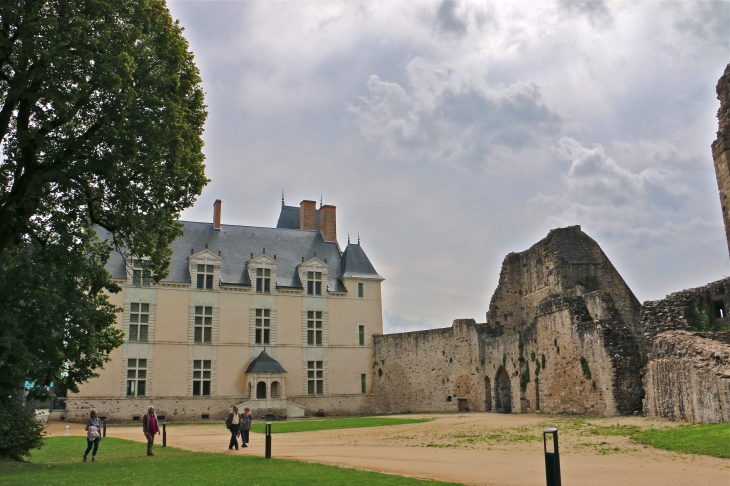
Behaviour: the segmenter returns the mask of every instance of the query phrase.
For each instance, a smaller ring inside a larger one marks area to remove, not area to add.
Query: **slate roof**
[[[342,256],[341,271],[342,269],[341,277],[360,278],[374,278],[384,280],[375,270],[359,243],[357,244],[349,243]]]
[[[251,361],[245,372],[246,374],[253,373],[275,373],[279,372],[284,373],[286,372],[278,361],[268,355],[265,350],[262,350],[258,357]]]
[[[275,257],[278,263],[276,286],[302,288],[296,266],[315,257],[328,265],[328,290],[336,292],[347,292],[340,277],[357,277],[380,278],[360,246],[349,244],[342,256],[337,243],[324,241],[321,232],[284,228],[270,228],[230,225],[221,225],[221,231],[214,231],[212,223],[182,221],[184,234],[171,244],[173,252],[168,276],[162,281],[173,283],[190,283],[188,258],[192,253],[198,253],[206,249],[221,257],[221,284],[251,286],[247,268],[247,261],[261,255],[265,249],[268,256]],[[121,255],[113,250],[106,267],[115,278],[124,279],[126,275],[125,263]],[[111,235],[102,228],[96,228],[102,241]],[[284,206],[279,221],[284,217]]]
[[[282,206],[278,222],[276,228],[300,229],[300,208],[298,207],[286,206],[282,204]]]

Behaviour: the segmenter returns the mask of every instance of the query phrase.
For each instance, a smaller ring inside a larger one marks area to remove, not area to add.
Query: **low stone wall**
[[[656,335],[648,355],[649,360],[644,378],[646,396],[644,400],[644,411],[647,415],[698,422],[723,422],[730,421],[730,345],[686,331],[669,331]]]
[[[286,400],[305,407],[305,416],[314,416],[321,412],[326,416],[355,416],[370,415],[375,413],[373,405],[373,395],[355,395],[341,395],[313,396],[288,396]]]
[[[120,398],[102,397],[100,398],[69,398],[66,402],[66,420],[72,422],[84,422],[88,419],[90,410],[97,410],[101,417],[106,417],[108,422],[115,423],[132,423],[138,421],[146,412],[149,406],[154,406],[158,416],[164,416],[166,421],[171,422],[211,420],[225,419],[231,406],[236,405],[244,400],[240,397],[208,397],[204,398],[176,397],[157,398],[153,397],[133,398]]]

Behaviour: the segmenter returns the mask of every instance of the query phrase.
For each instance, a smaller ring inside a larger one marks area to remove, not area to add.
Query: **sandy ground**
[[[478,485],[545,485],[545,477],[541,431],[547,426],[556,426],[560,431],[560,460],[563,485],[634,485],[638,486],[697,485],[701,484],[730,485],[730,461],[711,457],[674,453],[636,444],[624,436],[611,435],[617,427],[669,427],[677,424],[638,417],[598,418],[581,419],[536,414],[510,415],[487,413],[469,413],[460,415],[426,415],[436,420],[419,424],[327,431],[276,434],[276,423],[273,424],[272,449],[274,457],[301,460],[414,477]],[[229,435],[223,423],[167,425],[167,445],[193,451],[264,456],[264,435],[252,433],[249,448],[238,451],[227,451]],[[140,427],[109,426],[107,436],[146,442]],[[71,435],[84,435],[83,425],[52,422],[47,429],[51,436],[63,436],[69,424]]]

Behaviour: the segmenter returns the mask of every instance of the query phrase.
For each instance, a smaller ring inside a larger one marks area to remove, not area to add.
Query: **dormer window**
[[[151,274],[148,268],[147,263],[142,260],[134,259],[133,261],[132,280],[132,284],[138,286],[151,286]]]
[[[256,293],[270,293],[271,270],[266,268],[258,268],[256,271]]]
[[[307,274],[307,295],[322,295],[322,272],[316,272],[309,271]]]
[[[213,289],[214,273],[214,265],[198,264],[197,267],[197,289]]]

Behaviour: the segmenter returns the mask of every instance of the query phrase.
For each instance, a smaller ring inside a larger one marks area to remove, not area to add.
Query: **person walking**
[[[234,450],[232,449],[238,450],[239,448],[237,438],[240,434],[241,430],[241,419],[239,415],[239,408],[234,405],[232,411],[228,415],[226,421],[226,425],[231,433],[231,437],[229,445],[229,450]]]
[[[242,447],[248,447],[247,444],[249,441],[249,433],[251,428],[252,418],[249,408],[244,408],[244,412],[241,416],[241,437]]]
[[[98,412],[94,410],[90,412],[90,417],[87,421],[85,429],[87,433],[87,447],[83,457],[83,462],[86,462],[88,453],[93,449],[92,456],[92,462],[96,462],[96,457],[101,437],[100,433],[101,421],[98,417]]]
[[[152,448],[154,444],[154,438],[155,434],[160,434],[160,430],[157,417],[153,406],[149,406],[147,414],[143,416],[142,422],[143,428],[143,432],[147,440],[147,456],[155,456],[152,452]]]

